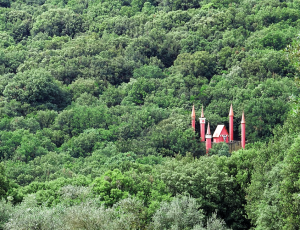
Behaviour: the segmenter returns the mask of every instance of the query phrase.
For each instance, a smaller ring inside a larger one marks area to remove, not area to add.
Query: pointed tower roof
[[[241,123],[247,123],[245,121],[244,112],[243,110]]]
[[[229,114],[229,116],[234,116],[232,105],[231,103]]]
[[[208,121],[207,131],[207,135],[211,135],[210,126]]]
[[[202,105],[201,118],[204,118],[203,106]]]
[[[191,117],[194,118],[195,118],[196,114],[195,116],[195,109],[193,104]]]

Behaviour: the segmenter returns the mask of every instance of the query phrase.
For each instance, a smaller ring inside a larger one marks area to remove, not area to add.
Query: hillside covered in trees
[[[0,229],[101,229],[105,230],[146,229],[153,230],[298,229],[300,225],[300,126],[299,73],[300,43],[298,39],[300,28],[300,0],[283,1],[279,0],[0,0]],[[205,147],[199,140],[199,120],[196,124],[196,133],[191,127],[191,108],[194,103],[198,118],[202,107],[213,131],[220,122],[228,126],[229,106],[233,104],[235,116],[234,131],[236,139],[240,139],[240,125],[242,110],[246,118],[246,148],[229,154],[227,144],[214,145],[208,158],[205,153]]]

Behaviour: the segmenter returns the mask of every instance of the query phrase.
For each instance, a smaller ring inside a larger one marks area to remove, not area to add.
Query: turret
[[[244,110],[242,114],[241,127],[241,144],[242,148],[245,148],[245,133],[246,135],[245,128],[246,124],[244,114]]]
[[[195,109],[193,104],[191,117],[192,123],[192,127],[194,130],[195,132],[195,119],[196,115],[195,114]]]
[[[205,140],[205,120],[203,111],[203,107],[202,105],[201,117],[199,118],[200,122],[200,134],[201,142],[204,142]]]
[[[234,140],[234,136],[233,127],[234,127],[233,122],[234,113],[233,112],[232,104],[231,103],[229,114],[229,138],[230,142]]]
[[[206,153],[208,156],[209,149],[211,149],[211,143],[212,135],[211,135],[209,123],[208,124],[207,129],[207,133],[205,137],[206,139]]]

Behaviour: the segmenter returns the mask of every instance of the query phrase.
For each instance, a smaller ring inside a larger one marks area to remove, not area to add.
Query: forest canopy
[[[222,229],[295,229],[300,225],[299,212],[299,127],[300,117],[299,58],[300,0],[294,0],[146,0],[0,0],[0,229],[63,229],[170,229],[187,230]],[[240,124],[243,110],[246,118],[246,148],[230,153],[227,144],[215,144],[207,157],[205,147],[199,138],[199,117],[202,107],[213,132],[218,124],[228,125],[228,114],[231,103],[234,110],[234,134],[236,141],[241,139]],[[196,131],[191,128],[191,107],[196,107]]]

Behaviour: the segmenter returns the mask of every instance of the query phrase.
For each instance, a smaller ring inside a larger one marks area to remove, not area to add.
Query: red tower
[[[211,135],[209,123],[208,124],[207,129],[207,133],[205,137],[206,139],[206,153],[208,156],[209,149],[211,149],[211,143],[212,135]]]
[[[242,114],[241,127],[241,144],[242,148],[245,148],[245,125],[246,125],[245,123],[244,110]]]
[[[234,115],[232,105],[231,103],[229,114],[229,140],[232,141],[234,140],[233,125],[233,119]]]
[[[205,120],[203,110],[203,105],[202,108],[201,117],[199,118],[200,122],[200,132],[201,142],[204,142],[205,140]]]
[[[195,132],[195,116],[196,118],[195,113],[194,105],[193,105],[191,117],[192,121],[192,127],[194,130]]]

